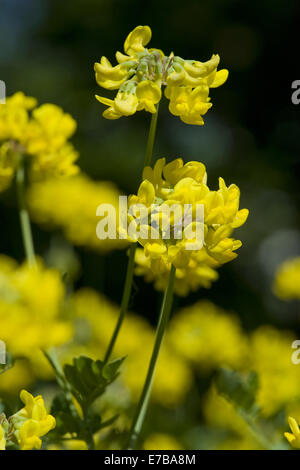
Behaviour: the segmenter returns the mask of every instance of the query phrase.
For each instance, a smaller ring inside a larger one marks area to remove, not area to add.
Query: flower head
[[[140,268],[140,274],[146,274],[150,270],[154,279],[161,285],[160,277],[170,270],[171,264],[178,268],[178,277],[186,279],[187,275],[191,279],[187,286],[187,291],[191,288],[205,284],[209,285],[216,277],[215,268],[233,259],[238,255],[234,252],[241,246],[241,242],[230,237],[234,229],[244,224],[248,215],[248,209],[239,209],[240,190],[236,185],[227,186],[222,178],[219,179],[219,189],[215,191],[210,190],[206,183],[207,178],[205,166],[199,162],[191,162],[184,164],[181,159],[176,159],[167,165],[164,159],[159,159],[153,168],[146,167],[143,174],[144,179],[140,186],[137,194],[129,198],[127,238],[133,242],[139,242],[144,248],[144,257],[138,252],[137,258]],[[119,229],[123,236],[124,226]]]
[[[180,117],[182,121],[188,124],[202,125],[204,122],[202,117],[212,105],[209,96],[209,89],[221,86],[227,79],[229,72],[225,69],[217,71],[220,59],[218,55],[214,55],[206,62],[191,60],[185,60],[173,54],[167,56],[159,49],[149,49],[145,47],[151,39],[152,34],[149,26],[138,26],[127,37],[124,44],[125,54],[117,51],[116,58],[119,65],[113,66],[107,58],[103,57],[94,67],[97,82],[101,87],[111,90],[119,90],[114,100],[95,95],[99,102],[109,107],[104,111],[103,116],[108,119],[117,119],[123,116],[129,116],[140,110],[145,110],[154,114],[162,95],[161,88],[166,85],[165,94],[170,101],[169,109],[172,114]]]
[[[43,179],[55,176],[68,176],[78,172],[78,167],[74,164],[78,157],[77,153],[68,141],[76,129],[76,122],[72,117],[57,106],[52,104],[45,104],[38,107],[35,98],[25,96],[21,91],[6,99],[6,103],[0,105],[0,191],[4,190],[10,185],[19,162],[20,158],[27,158],[30,165],[30,177],[36,179]]]
[[[25,390],[21,390],[20,397],[25,406],[10,418],[14,428],[14,436],[18,442],[21,450],[41,449],[42,441],[40,438],[46,434],[56,426],[55,417],[47,413],[42,396],[33,397],[32,395]]]
[[[292,433],[288,432],[285,432],[284,435],[288,441],[291,445],[293,447],[297,449],[300,449],[300,433],[299,426],[297,422],[293,417],[289,416],[288,418],[288,422]]]

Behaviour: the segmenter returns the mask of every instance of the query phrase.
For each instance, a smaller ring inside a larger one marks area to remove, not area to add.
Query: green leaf
[[[111,382],[115,380],[119,374],[119,372],[118,371],[125,358],[121,358],[113,361],[104,365],[103,370],[103,377],[110,381]]]
[[[72,392],[79,401],[81,405],[90,405],[93,401],[104,393],[107,386],[115,380],[118,375],[118,371],[124,359],[125,358],[119,359],[107,364],[99,360],[95,361],[90,358],[83,356],[73,359],[73,365],[66,364],[63,369],[65,376],[72,389]]]
[[[253,412],[257,411],[257,407],[255,404],[258,387],[258,375],[254,372],[250,372],[246,377],[237,372],[226,368],[222,368],[217,375],[215,382],[217,387],[218,392],[231,402],[238,408],[246,412]]]
[[[63,392],[61,392],[55,397],[52,403],[51,410],[51,414],[55,417],[56,421],[56,426],[53,434],[62,436],[67,433],[74,433],[78,434],[80,431],[82,426],[80,417],[75,415],[74,414],[69,401]]]

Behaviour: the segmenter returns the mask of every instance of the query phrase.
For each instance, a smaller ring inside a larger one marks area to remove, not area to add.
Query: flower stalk
[[[176,268],[172,265],[169,277],[168,287],[165,292],[162,304],[159,321],[156,333],[156,338],[147,374],[143,389],[134,420],[130,431],[128,445],[127,449],[132,451],[135,447],[143,425],[147,410],[151,393],[155,370],[161,347],[171,311],[173,296]]]
[[[107,349],[104,359],[105,362],[108,362],[112,354],[117,338],[125,317],[128,307],[131,295],[133,278],[134,271],[135,251],[136,253],[137,244],[135,243],[131,245],[129,252],[129,257],[121,304],[120,313],[114,330]],[[155,140],[157,126],[158,108],[158,104],[156,107],[156,113],[152,114],[148,137],[147,144],[146,152],[143,169],[147,166],[151,165]]]
[[[24,248],[28,264],[32,266],[36,264],[35,257],[34,246],[29,215],[26,204],[25,191],[25,169],[24,160],[21,156],[19,165],[16,174],[16,180],[17,194],[19,209],[19,215]]]

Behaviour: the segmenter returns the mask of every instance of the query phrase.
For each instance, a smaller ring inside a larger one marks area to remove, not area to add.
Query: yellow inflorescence
[[[193,305],[179,311],[171,321],[169,331],[169,337],[174,348],[179,355],[187,360],[192,362],[201,372],[208,372],[222,365],[234,368],[239,368],[244,367],[247,359],[249,349],[248,340],[242,329],[238,318],[219,308],[210,302],[206,301],[200,301]]]
[[[57,346],[66,342],[71,338],[73,331],[72,325],[61,317],[61,310],[64,297],[64,287],[59,273],[51,269],[47,269],[39,262],[37,267],[31,267],[25,263],[19,267],[13,259],[0,255],[0,312],[1,338],[6,344],[8,349],[11,353],[29,358],[34,361],[39,354],[39,349]]]
[[[54,417],[47,413],[42,396],[33,397],[32,395],[25,390],[21,390],[20,397],[25,406],[9,419],[13,426],[13,435],[22,450],[40,449],[42,444],[41,436],[42,437],[55,427],[56,423]]]
[[[116,208],[116,215],[118,218],[118,213],[119,191],[113,183],[105,182],[94,182],[85,175],[81,174],[74,177],[62,180],[55,179],[44,182],[36,183],[29,188],[28,195],[28,201],[30,213],[35,221],[45,226],[62,228],[65,235],[72,243],[105,252],[114,249],[122,248],[127,246],[127,242],[123,240],[109,239],[102,240],[97,238],[96,231],[96,211],[99,204],[109,203]]]
[[[152,33],[149,26],[137,26],[128,36],[124,44],[125,54],[117,51],[116,56],[118,65],[112,66],[109,60],[103,56],[99,63],[95,63],[96,82],[102,87],[111,90],[119,90],[114,100],[98,96],[95,97],[108,108],[104,111],[103,116],[108,119],[117,119],[123,116],[129,116],[140,110],[145,110],[151,113],[156,113],[156,105],[161,100],[162,92],[161,87],[166,85],[165,94],[170,101],[169,109],[172,114],[180,117],[182,121],[188,124],[204,125],[203,116],[211,106],[208,89],[220,86],[227,80],[228,71],[224,69],[217,71],[220,59],[218,55],[214,55],[206,63],[193,60],[185,60],[171,53],[168,57],[159,49],[149,49],[145,48],[151,39]]]
[[[176,270],[175,276],[174,291],[178,296],[185,296],[192,292],[197,291],[200,287],[209,288],[214,281],[218,279],[219,275],[216,269],[220,265],[217,261],[207,254],[206,249],[201,249],[193,254],[187,266]],[[145,282],[153,282],[156,289],[164,292],[168,284],[168,265],[161,263],[160,271],[153,271],[152,266],[151,258],[147,257],[143,249],[137,248],[135,256],[135,274],[137,275],[144,276]]]
[[[166,165],[165,159],[159,159],[153,168],[146,167],[143,174],[143,180],[136,196],[130,196],[129,201],[127,238],[133,242],[138,241],[144,248],[144,257],[139,251],[136,258],[138,265],[137,274],[144,274],[148,280],[154,279],[158,288],[164,287],[164,281],[162,277],[169,271],[172,264],[179,270],[177,276],[177,289],[179,293],[186,294],[190,289],[194,290],[202,285],[209,287],[210,283],[218,277],[213,269],[237,257],[235,250],[241,246],[241,242],[231,237],[233,230],[245,223],[248,215],[248,209],[239,210],[240,191],[236,185],[227,186],[221,177],[219,181],[219,190],[215,191],[210,190],[206,183],[206,173],[205,166],[199,162],[190,162],[184,165],[182,159],[177,159]],[[190,223],[183,229],[180,237],[175,237],[171,228],[176,227],[184,218],[186,207],[189,207]],[[201,223],[197,218],[197,209],[200,205],[204,210],[204,219]],[[193,234],[198,227],[203,232],[204,239],[195,239]],[[147,209],[148,215],[142,217],[140,209],[141,204]],[[167,212],[163,209],[173,207],[179,208],[178,214],[174,211]],[[163,233],[166,222],[170,229],[167,237]],[[124,227],[120,227],[120,235],[124,236]],[[134,236],[131,235],[130,227],[135,227]],[[153,215],[153,206],[158,213]],[[184,280],[180,287],[180,279]]]
[[[10,184],[21,157],[26,157],[30,165],[30,175],[32,179],[43,179],[47,177],[69,176],[78,172],[78,168],[74,163],[79,156],[68,140],[74,133],[76,129],[76,121],[68,114],[64,113],[60,107],[52,104],[45,104],[37,107],[37,101],[33,98],[25,96],[21,91],[6,99],[6,104],[0,104],[0,191],[5,190]]]
[[[289,259],[282,264],[278,269],[275,276],[274,289],[275,294],[280,298],[284,300],[300,299],[300,291],[299,287],[300,283],[300,257],[296,257],[298,258]]]
[[[292,333],[278,330],[270,326],[262,326],[253,332],[250,338],[250,357],[249,366],[250,370],[254,370],[258,373],[259,381],[259,389],[257,397],[257,403],[262,407],[262,412],[265,416],[269,416],[279,410],[288,403],[296,400],[299,395],[299,373],[298,369],[292,361],[292,354],[293,350],[291,346],[294,340],[296,339]]]

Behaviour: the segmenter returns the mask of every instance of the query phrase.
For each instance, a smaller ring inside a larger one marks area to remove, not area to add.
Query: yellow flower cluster
[[[42,444],[41,438],[56,426],[55,418],[53,416],[47,413],[42,396],[33,397],[32,395],[25,390],[21,390],[20,397],[25,406],[19,411],[9,418],[8,423],[9,421],[8,437],[13,441],[17,442],[21,450],[25,450],[40,449]],[[1,442],[1,425],[0,427],[0,444]]]
[[[168,337],[176,352],[182,357],[190,361],[202,372],[210,371],[221,365],[236,368],[244,367],[246,362],[249,348],[248,339],[244,333],[237,317],[226,312],[208,301],[200,301],[193,305],[179,311],[173,318],[170,323]]]
[[[276,295],[283,300],[300,299],[300,257],[296,257],[298,258],[289,259],[282,264],[278,269],[275,276],[275,279],[273,288]]]
[[[177,279],[184,279],[183,294],[202,285],[209,286],[211,281],[217,278],[214,268],[234,259],[237,255],[234,251],[241,246],[241,241],[230,238],[234,229],[244,224],[248,216],[248,209],[239,210],[240,191],[236,185],[227,186],[222,178],[219,179],[219,190],[215,191],[210,190],[206,183],[207,176],[205,166],[199,162],[191,162],[184,164],[181,159],[177,159],[166,165],[165,158],[157,160],[154,169],[146,167],[143,174],[143,180],[136,195],[129,197],[128,221],[129,225],[126,235],[130,241],[140,243],[144,249],[144,258],[138,252],[137,259],[139,266],[138,273],[147,274],[151,270],[159,288],[161,276],[168,272],[172,263],[178,270]],[[175,229],[186,220],[186,216],[190,217],[179,236],[175,236]],[[198,219],[198,207],[203,208],[203,221]],[[146,217],[141,215],[141,205],[147,209]],[[201,239],[196,237],[197,228],[202,235]],[[120,235],[124,236],[124,227],[120,227]],[[167,225],[169,229],[166,236],[164,229]],[[130,227],[135,228],[131,237]],[[187,206],[189,214],[185,213]]]
[[[212,105],[209,96],[209,89],[221,86],[227,79],[229,72],[225,69],[217,71],[220,59],[218,55],[213,55],[211,59],[206,62],[191,60],[185,60],[171,53],[168,57],[159,49],[149,49],[145,48],[151,39],[152,33],[149,26],[138,26],[127,37],[124,44],[124,54],[120,52],[115,53],[118,65],[113,66],[107,58],[103,56],[99,63],[95,63],[96,82],[102,87],[109,90],[119,90],[114,100],[98,96],[95,97],[108,108],[104,111],[103,116],[108,119],[117,119],[123,116],[129,116],[140,110],[145,110],[151,113],[156,113],[156,106],[161,99],[162,94],[161,89],[162,85],[166,86],[165,95],[170,100],[169,109],[172,114],[180,117],[182,121],[188,124],[203,125],[204,121],[202,117]]]
[[[118,215],[119,192],[113,183],[105,182],[94,182],[85,175],[81,174],[64,180],[50,180],[31,185],[28,191],[28,203],[30,212],[33,219],[37,222],[51,228],[56,227],[62,228],[65,235],[73,244],[83,246],[104,252],[114,249],[123,248],[127,246],[127,242],[123,240],[108,239],[102,240],[96,236],[96,211],[99,204],[109,203],[116,208],[116,215]]]
[[[211,287],[212,282],[217,280],[219,276],[216,269],[220,265],[217,261],[207,254],[206,250],[203,247],[202,249],[194,253],[187,266],[176,270],[175,276],[174,291],[178,296],[187,296],[191,291],[195,292],[201,287],[207,288]],[[153,271],[151,268],[151,258],[147,257],[143,249],[137,248],[135,255],[135,275],[143,276],[146,282],[153,282],[155,289],[164,292],[168,285],[168,265],[161,263],[161,271]]]
[[[288,422],[292,433],[286,432],[285,431],[284,435],[293,448],[300,449],[300,431],[299,426],[297,422],[293,417],[289,416],[288,418]]]
[[[297,400],[299,393],[299,370],[292,362],[291,358],[293,351],[291,347],[292,343],[296,339],[292,333],[278,330],[270,326],[262,326],[253,332],[250,338],[250,351],[249,370],[254,370],[258,373],[259,379],[259,389],[257,399],[258,404],[261,406],[263,414],[268,416],[278,411],[288,403]]]
[[[10,184],[20,159],[26,156],[30,164],[30,174],[32,179],[43,179],[50,176],[69,176],[78,172],[78,168],[74,163],[79,156],[68,140],[74,133],[76,129],[76,121],[68,114],[64,113],[60,107],[52,104],[45,104],[38,107],[35,98],[25,96],[21,91],[6,99],[6,104],[0,104],[0,191],[5,190]]]
[[[64,294],[64,287],[59,273],[51,269],[46,269],[39,261],[37,266],[30,267],[27,263],[20,266],[10,258],[0,255],[0,311],[1,339],[6,343],[8,351],[17,356],[23,356],[35,362],[40,354],[40,348],[44,349],[65,343],[72,337],[73,331],[72,325],[61,317],[61,310],[63,306]]]

